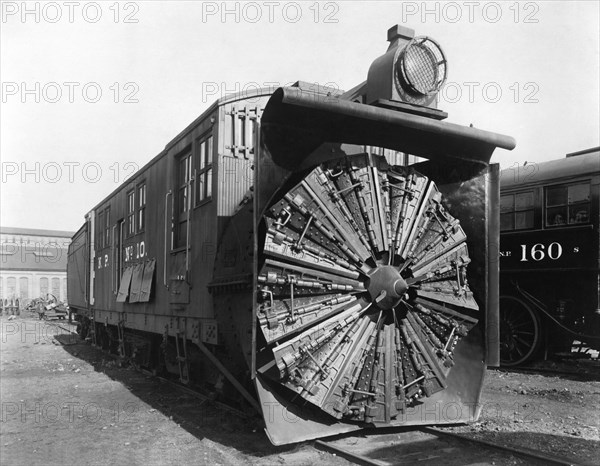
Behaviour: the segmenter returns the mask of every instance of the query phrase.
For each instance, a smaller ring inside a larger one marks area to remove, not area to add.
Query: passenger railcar
[[[233,95],[219,100],[177,136],[157,156],[88,213],[69,250],[69,303],[78,317],[82,334],[135,364],[176,375],[181,381],[230,399],[240,399],[263,414],[268,436],[277,445],[378,425],[410,425],[475,420],[486,364],[497,363],[498,274],[496,257],[488,251],[498,240],[498,169],[488,161],[496,147],[513,149],[513,138],[444,122],[447,115],[436,107],[436,97],[446,77],[447,64],[441,48],[430,38],[414,36],[414,31],[397,26],[388,31],[389,49],[370,66],[367,81],[345,93],[299,82],[290,87]]]
[[[547,353],[570,352],[574,341],[592,348],[600,349],[600,210],[599,203],[600,181],[600,147],[571,154],[562,159],[503,170],[501,178],[501,239],[500,248],[501,282],[500,312],[501,320],[501,364],[508,366],[523,364]]]

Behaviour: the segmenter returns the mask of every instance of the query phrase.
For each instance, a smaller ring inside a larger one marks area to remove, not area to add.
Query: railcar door
[[[190,291],[190,250],[192,199],[192,184],[193,180],[192,161],[192,153],[191,148],[176,158],[175,188],[172,192],[172,227],[171,231],[172,245],[172,251],[169,258],[170,266],[167,267],[170,304],[188,304]]]

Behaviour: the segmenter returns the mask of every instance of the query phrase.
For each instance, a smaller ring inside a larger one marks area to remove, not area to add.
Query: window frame
[[[524,231],[531,230],[536,228],[536,200],[535,189],[530,189],[511,193],[501,194],[500,199],[500,232],[502,233],[514,231]],[[522,228],[517,228],[517,214],[527,213],[525,212],[531,212],[532,218],[531,226],[529,226]],[[516,196],[531,193],[532,201],[529,207],[525,208],[517,208],[516,201]],[[512,196],[512,208],[510,211],[502,212],[501,208],[502,202],[502,198]],[[502,229],[502,215],[512,214],[512,227],[508,229]]]
[[[136,232],[136,201],[136,192],[135,188],[130,188],[126,193],[126,233],[125,237],[128,238],[135,236]]]
[[[104,224],[103,233],[104,237],[103,242],[103,247],[106,248],[111,246],[111,234],[110,211],[111,209],[109,204],[104,210]]]
[[[590,179],[569,182],[544,186],[543,193],[544,198],[543,221],[544,228],[552,229],[586,225],[591,223],[592,192]],[[579,185],[585,185],[588,189],[587,200],[571,202],[569,196],[569,188]],[[566,201],[556,204],[548,205],[548,195],[549,191],[558,188],[566,188]],[[558,224],[550,224],[548,221],[548,213],[550,209],[556,209],[558,208],[564,208],[566,213],[565,222]],[[573,207],[587,205],[587,217],[586,221],[580,222],[571,222],[571,210]]]
[[[143,180],[136,185],[135,191],[136,195],[135,202],[135,221],[136,235],[145,231],[146,219],[147,192],[147,187],[146,182],[147,181]],[[140,204],[142,197],[140,194],[141,189],[143,192],[143,204]],[[140,225],[140,219],[143,219],[143,223],[144,224]]]
[[[213,183],[214,165],[213,161],[214,149],[214,139],[212,133],[207,133],[196,140],[195,163],[195,177],[194,185],[195,208],[209,203],[213,197]]]
[[[104,209],[99,209],[96,220],[97,223],[96,228],[96,242],[95,249],[99,251],[104,248]]]
[[[177,168],[176,175],[175,213],[174,217],[176,230],[175,229],[173,250],[178,250],[186,247],[187,243],[186,236],[182,236],[182,229],[185,229],[185,235],[187,235],[187,224],[188,210],[191,210],[193,205],[193,199],[190,197],[194,195],[193,182],[193,165],[194,159],[191,147],[188,147],[176,157]]]

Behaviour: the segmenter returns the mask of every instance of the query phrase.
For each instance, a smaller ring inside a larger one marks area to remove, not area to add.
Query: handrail
[[[117,227],[118,223],[112,226],[112,230],[111,253],[112,268],[113,282],[113,294],[116,295],[118,294],[117,284],[118,280],[117,278],[119,270],[118,265],[116,259],[115,246],[116,238],[115,231]]]
[[[187,185],[187,201],[186,224],[186,257],[185,261],[186,266],[185,271],[185,280],[189,283],[189,260],[190,238],[191,232],[190,223],[192,203],[192,179],[189,179]]]
[[[89,286],[88,305],[93,306],[95,302],[94,288],[95,286],[95,270],[96,256],[95,252],[96,246],[96,227],[95,223],[96,211],[92,210],[89,215],[90,221],[90,241],[89,246],[90,254],[88,258],[89,260]]]
[[[170,189],[165,195],[165,201],[164,224],[164,246],[163,269],[163,284],[168,290],[169,288],[167,281],[167,259],[168,225],[168,202],[169,196],[172,196],[172,192]]]

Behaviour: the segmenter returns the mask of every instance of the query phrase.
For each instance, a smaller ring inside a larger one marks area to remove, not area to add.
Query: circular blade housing
[[[465,235],[459,223],[444,207],[442,197],[434,182],[409,167],[389,166],[383,157],[364,155],[324,164],[315,168],[299,183],[276,199],[263,217],[265,235],[258,278],[258,324],[264,340],[265,354],[272,358],[272,369],[267,374],[294,393],[297,401],[308,401],[335,418],[351,421],[390,423],[409,407],[445,388],[448,375],[454,363],[453,354],[458,341],[476,324],[478,307],[469,288],[466,269],[470,261]]]

